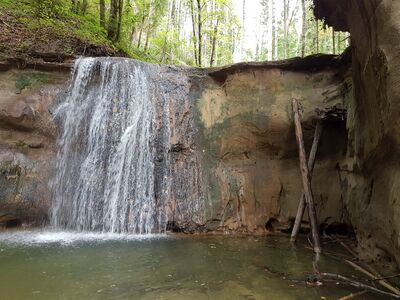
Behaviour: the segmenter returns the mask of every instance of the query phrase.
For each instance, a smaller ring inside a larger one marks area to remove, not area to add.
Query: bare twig
[[[11,29],[13,29],[12,26],[11,26],[3,20],[1,18],[0,21],[7,27]]]
[[[364,294],[368,292],[369,291],[364,290],[356,293],[352,293],[346,296],[340,298],[337,300],[348,300],[353,299]]]
[[[355,269],[363,273],[368,276],[372,279],[378,281],[378,283],[382,286],[386,288],[397,295],[400,295],[400,290],[389,283],[383,279],[380,279],[376,276],[367,270],[355,263],[351,261],[347,260],[344,261]]]
[[[341,246],[342,245],[353,257],[357,258],[358,257],[357,253],[354,252],[348,245],[343,242],[339,242]]]
[[[350,260],[352,258],[344,254],[336,253],[332,251],[326,250],[324,250],[324,255],[328,256],[338,261],[344,262],[343,261],[343,260],[348,259]],[[314,251],[313,250],[313,248],[309,246],[305,246],[306,249]]]
[[[394,293],[398,295],[400,295],[400,290],[396,287],[389,283],[388,281],[384,280],[386,278],[379,278],[381,277],[377,271],[369,265],[365,266],[370,270],[367,270],[361,266],[349,260],[345,260],[346,263],[352,266],[352,267],[368,276],[373,280],[370,281],[378,281],[379,284]],[[340,245],[341,245],[355,258],[357,258],[357,254],[345,243],[341,240]],[[388,278],[392,278],[400,276],[400,274],[396,276],[390,277]]]
[[[400,274],[397,274],[393,275],[381,277],[378,277],[374,279],[369,280],[372,281],[380,280],[393,278],[400,277]]]
[[[348,284],[352,286],[364,289],[383,295],[389,296],[398,299],[400,299],[400,295],[399,295],[381,290],[371,286],[358,282],[344,276],[338,274],[330,273],[321,273],[322,278],[334,279]]]

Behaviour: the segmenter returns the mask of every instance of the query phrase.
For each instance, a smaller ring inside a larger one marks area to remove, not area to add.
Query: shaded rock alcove
[[[341,1],[315,0],[315,15],[337,30],[350,31],[352,55],[352,75],[354,94],[353,101],[347,102],[348,118],[347,124],[348,134],[347,159],[340,165],[344,202],[355,230],[361,255],[368,260],[377,260],[387,265],[400,264],[400,230],[399,175],[400,167],[399,162],[400,128],[399,124],[400,100],[400,59],[398,54],[400,46],[400,2],[383,0],[363,0]]]

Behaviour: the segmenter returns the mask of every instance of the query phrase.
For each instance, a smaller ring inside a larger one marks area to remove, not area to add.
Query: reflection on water
[[[296,250],[290,246],[287,239],[282,237],[171,236],[164,235],[144,236],[64,233],[46,232],[17,232],[0,234],[0,299],[191,299],[325,299],[336,299],[353,291],[351,288],[330,286],[308,287],[304,284],[282,279],[281,272],[293,279],[304,280],[311,268],[312,252],[300,245]],[[346,266],[328,258],[322,258],[321,267],[324,271],[352,276],[353,271]],[[364,299],[378,299],[376,295],[364,295]]]

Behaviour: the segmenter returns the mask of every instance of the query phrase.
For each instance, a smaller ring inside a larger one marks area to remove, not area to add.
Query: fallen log
[[[339,298],[339,300],[348,300],[353,299],[364,294],[368,292],[369,291],[364,290],[356,293],[352,293],[344,297]]]

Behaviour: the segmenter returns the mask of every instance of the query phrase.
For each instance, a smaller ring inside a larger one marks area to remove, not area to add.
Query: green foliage
[[[66,6],[64,1],[60,0],[31,0],[31,2],[35,10],[35,16],[42,19],[49,20],[53,20],[60,17],[64,16],[68,8]]]
[[[95,2],[90,0],[86,15],[81,15],[73,12],[71,8],[71,0],[21,0],[17,1],[11,0],[0,0],[0,12],[4,12],[17,18],[28,32],[30,36],[35,36],[36,43],[47,42],[51,42],[52,39],[59,39],[65,41],[64,52],[70,54],[75,51],[69,43],[71,39],[81,40],[89,44],[102,45],[111,47],[112,43],[107,38],[104,29],[100,27],[98,19],[98,11]],[[28,41],[23,41],[18,50],[22,52],[29,47]]]
[[[247,47],[244,43],[242,18],[237,13],[232,0],[104,0],[105,24],[104,29],[100,24],[100,0],[0,0],[0,11],[15,16],[30,34],[36,38],[29,40],[24,40],[18,44],[16,51],[22,53],[29,51],[33,43],[49,43],[53,40],[63,41],[60,51],[69,54],[84,54],[77,45],[81,41],[89,45],[98,45],[121,51],[134,58],[151,62],[168,64],[212,66],[232,63],[239,55],[242,60],[269,60],[282,59],[300,55],[301,41],[301,29],[298,25],[301,17],[300,1],[290,1],[289,14],[277,13],[277,0],[259,0],[261,5],[258,23],[257,42],[256,47]],[[326,27],[320,22],[316,22],[311,9],[312,0],[306,0],[307,6],[306,16],[305,53],[307,55],[319,52],[330,53],[341,53],[347,45],[345,33],[332,33],[332,29]],[[107,29],[112,28],[118,31],[111,36]],[[118,12],[114,9],[111,17],[111,7],[117,7]],[[0,46],[0,53],[7,51]],[[252,5],[249,0],[246,5]],[[113,26],[107,26],[113,21]]]

